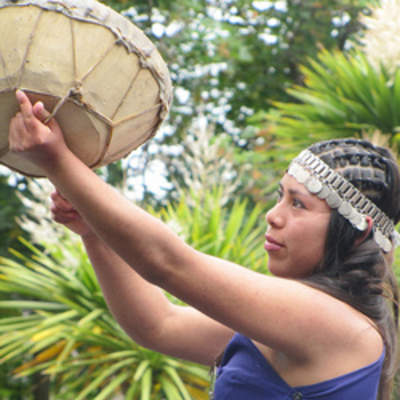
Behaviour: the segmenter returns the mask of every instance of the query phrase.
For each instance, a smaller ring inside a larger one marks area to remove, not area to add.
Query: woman
[[[295,159],[281,181],[278,203],[266,216],[268,225],[265,247],[269,254],[269,268],[273,276],[264,276],[229,262],[200,253],[185,244],[162,223],[120,196],[74,156],[67,148],[57,123],[53,120],[47,126],[42,123],[48,114],[40,102],[32,106],[26,95],[18,90],[17,95],[21,110],[10,122],[10,149],[41,167],[60,192],[53,195],[55,219],[81,235],[110,309],[118,322],[136,342],[160,352],[211,366],[223,351],[215,387],[215,400],[262,399],[323,399],[327,400],[360,399],[389,399],[396,362],[397,310],[393,313],[388,303],[396,304],[397,294],[391,267],[395,237],[394,225],[399,221],[399,170],[389,152],[363,141],[339,140],[316,144]],[[169,303],[160,288],[165,289],[191,306],[181,307]]]

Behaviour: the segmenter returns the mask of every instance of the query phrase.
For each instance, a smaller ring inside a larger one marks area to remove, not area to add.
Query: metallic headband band
[[[288,169],[288,173],[307,188],[307,190],[313,194],[317,195],[320,199],[324,199],[331,208],[335,209],[357,229],[363,232],[368,226],[365,217],[369,216],[373,219],[374,233],[374,240],[385,253],[389,252],[392,248],[392,243],[398,245],[400,241],[400,236],[396,231],[393,223],[391,219],[353,185],[342,176],[333,170],[324,162],[318,157],[308,150],[304,150],[292,161]]]

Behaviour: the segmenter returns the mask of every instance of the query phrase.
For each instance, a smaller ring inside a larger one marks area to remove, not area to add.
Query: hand
[[[57,190],[51,196],[53,203],[51,210],[53,217],[55,221],[64,225],[72,231],[78,234],[82,237],[88,236],[94,234],[88,225],[81,216],[72,206]]]
[[[16,96],[20,106],[20,111],[11,120],[9,128],[9,147],[11,151],[17,153],[45,170],[51,168],[60,155],[68,149],[64,141],[62,132],[59,126],[55,120],[51,119],[47,125],[43,123],[50,114],[44,107],[43,103],[38,102],[33,106],[25,93],[18,89]]]

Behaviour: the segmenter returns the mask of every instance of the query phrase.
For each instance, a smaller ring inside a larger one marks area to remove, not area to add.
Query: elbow
[[[151,350],[156,350],[157,346],[157,343],[160,338],[160,334],[158,330],[154,327],[150,327],[138,324],[127,323],[123,323],[117,320],[118,323],[125,332],[134,342],[142,347],[147,348]]]
[[[183,242],[180,242],[172,248],[171,247],[165,248],[159,248],[152,256],[150,260],[142,270],[142,277],[152,284],[168,291],[171,292],[176,284],[179,283],[179,278],[191,264],[189,259],[194,255],[195,250]]]
[[[158,254],[153,256],[149,259],[143,261],[142,266],[140,273],[143,279],[155,286],[165,289],[167,284],[168,278],[173,272],[173,268],[170,267],[166,257],[161,256],[163,255]],[[137,267],[139,263],[135,262],[135,266]]]

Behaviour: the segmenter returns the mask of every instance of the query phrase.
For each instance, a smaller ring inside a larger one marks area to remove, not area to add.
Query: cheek
[[[309,228],[303,225],[303,229],[299,229],[296,234],[297,240],[294,241],[295,245],[294,248],[296,253],[300,255],[301,254],[304,258],[308,258],[310,266],[314,266],[318,264],[321,260],[323,256],[325,248],[325,243],[327,234],[328,220],[322,218],[318,221],[317,219],[314,223],[310,223]]]
[[[321,224],[321,225],[317,231],[314,240],[315,244],[314,249],[316,253],[316,256],[318,253],[318,260],[319,262],[322,258],[324,254],[327,235],[328,226],[328,222],[327,220],[326,224]]]

